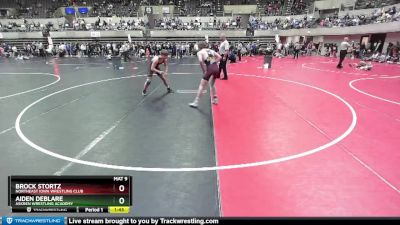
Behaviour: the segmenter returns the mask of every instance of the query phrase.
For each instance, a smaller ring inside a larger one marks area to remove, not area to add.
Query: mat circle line
[[[48,73],[0,73],[0,75],[36,75],[53,76],[57,78],[54,82],[44,85],[37,88],[31,89],[24,91],[16,93],[9,95],[4,96],[0,96],[0,100],[1,100],[17,96],[21,95],[35,91],[40,90],[44,88],[48,87],[59,82],[61,78],[60,77],[59,75]]]
[[[355,87],[353,84],[360,81],[364,80],[368,80],[385,79],[391,79],[400,78],[400,76],[393,76],[391,77],[386,77],[368,78],[363,78],[350,81],[349,84],[350,88],[351,88],[356,91],[360,93],[376,99],[390,103],[397,104],[395,105],[400,105],[400,102],[395,101],[383,98],[369,93],[361,90]]]

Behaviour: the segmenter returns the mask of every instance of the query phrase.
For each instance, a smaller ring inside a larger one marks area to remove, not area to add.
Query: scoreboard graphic
[[[132,180],[131,176],[9,176],[8,181],[8,188],[9,192],[8,203],[14,213],[128,213],[132,204]]]

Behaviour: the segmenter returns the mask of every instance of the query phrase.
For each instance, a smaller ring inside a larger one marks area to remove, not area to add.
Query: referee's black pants
[[[298,59],[299,58],[299,54],[300,50],[294,50],[294,59],[297,58]]]
[[[342,64],[347,54],[347,50],[341,50],[339,54],[340,58],[339,63],[338,62],[337,68],[341,68],[343,67]]]
[[[222,69],[223,70],[224,76],[222,79],[226,79],[226,80],[228,79],[227,70],[226,63],[227,65],[227,58],[224,58],[226,56],[222,56],[223,58],[224,59],[221,59],[219,66],[219,72],[220,74]]]

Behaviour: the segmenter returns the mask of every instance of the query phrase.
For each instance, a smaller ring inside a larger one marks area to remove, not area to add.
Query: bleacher
[[[106,17],[116,16],[118,17],[125,16],[138,17],[139,6],[148,5],[167,5],[169,4],[177,6],[173,16],[224,16],[224,5],[258,5],[259,16],[268,15],[272,16],[285,15],[292,15],[303,14],[305,10],[311,1],[309,0],[212,0],[137,0],[32,0],[5,0],[0,3],[0,8],[14,8],[18,10],[18,18],[50,18],[54,16],[54,12],[60,7],[71,6],[84,6],[93,7],[89,15],[93,17],[100,16]]]
[[[117,0],[99,1],[89,0],[86,4],[93,7],[91,13],[90,11],[90,16],[94,16],[112,17],[110,16],[124,17],[128,16],[132,17],[136,17],[140,6],[140,2],[138,1],[122,0]]]
[[[0,8],[18,8],[18,3],[21,1],[19,0],[2,0],[0,6]]]
[[[378,8],[385,7],[386,6],[395,4],[400,3],[400,0],[357,0],[356,2],[355,9],[363,9],[374,8]]]
[[[313,1],[309,0],[286,0],[285,9],[284,8],[285,14],[286,15],[297,15],[306,14],[309,12],[307,11],[311,3],[312,5]]]
[[[215,15],[217,9],[216,5],[217,1],[209,1],[187,0],[180,3],[180,16],[206,16]]]
[[[0,8],[13,8],[17,10],[17,14],[18,14],[17,18],[50,18],[54,16],[54,13],[56,9],[64,5],[64,1],[58,0],[36,0],[32,1],[24,0],[2,0],[0,4]]]
[[[294,15],[308,14],[308,9],[310,6],[314,1],[315,0],[257,0],[256,3],[258,8],[258,12],[260,16],[271,16]]]

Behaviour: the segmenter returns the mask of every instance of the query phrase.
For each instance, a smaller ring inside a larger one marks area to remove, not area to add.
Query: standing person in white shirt
[[[342,64],[347,54],[348,50],[351,46],[348,41],[349,41],[349,38],[347,37],[345,37],[343,42],[340,45],[340,59],[338,64],[337,67],[339,69],[343,68]]]
[[[44,48],[44,46],[41,41],[38,46],[40,56],[43,57],[45,57]]]
[[[185,46],[185,55],[190,55],[190,49],[189,51],[190,47],[190,46],[188,42],[187,42]]]
[[[223,69],[224,74],[224,78],[221,79],[224,80],[228,80],[227,67],[226,69],[229,50],[229,43],[226,38],[224,34],[223,33],[220,37],[221,43],[219,47],[219,56],[220,54],[222,58],[219,65],[219,72],[220,74]]]
[[[16,46],[15,45],[11,48],[13,52],[13,57],[17,57],[18,55],[18,50]]]
[[[285,49],[284,56],[290,55],[289,54],[289,42],[286,42],[284,45],[284,51]]]
[[[199,50],[198,44],[196,44],[198,43],[194,44],[194,54],[198,54],[197,53]]]
[[[240,62],[241,60],[242,54],[242,50],[243,46],[241,42],[239,42],[237,46],[237,51],[238,57]]]
[[[82,43],[80,47],[80,53],[81,57],[85,56],[86,54],[86,45]]]
[[[294,46],[294,58],[292,59],[296,59],[297,58],[298,60],[299,55],[302,45],[298,42],[296,42]]]
[[[183,43],[181,43],[179,53],[180,58],[182,59],[182,58],[185,53],[185,44]]]
[[[59,46],[58,53],[59,51],[59,56],[62,57],[65,55],[66,51],[66,47],[65,43],[61,44]]]
[[[380,46],[381,46],[381,40],[380,40],[376,43],[374,43],[374,47],[373,51],[376,52],[378,51]]]

